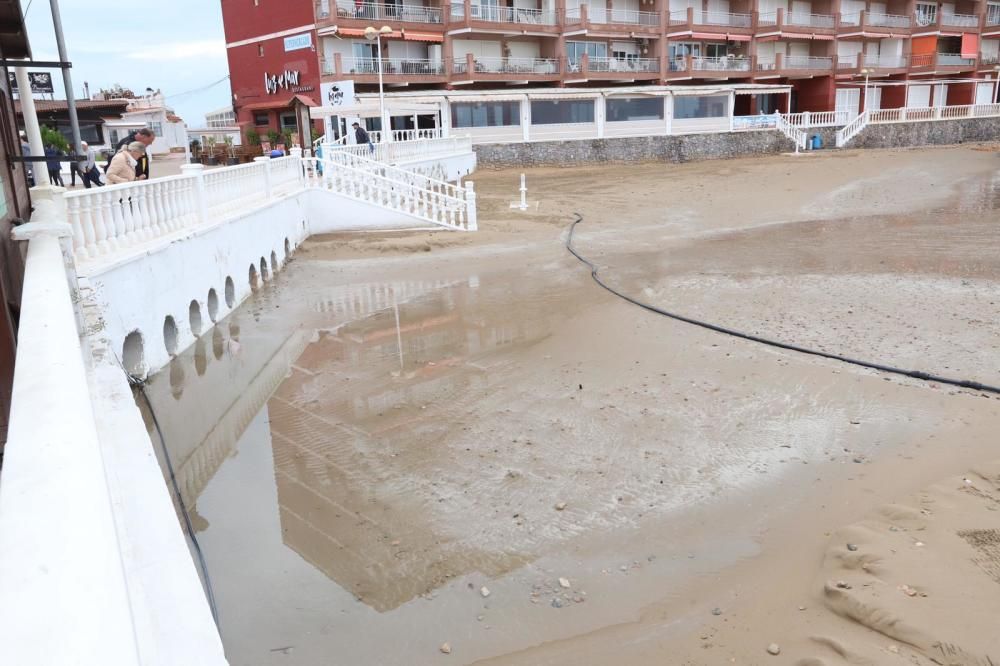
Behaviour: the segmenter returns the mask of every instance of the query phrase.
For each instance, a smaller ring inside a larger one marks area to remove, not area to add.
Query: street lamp
[[[869,81],[869,77],[873,72],[873,70],[868,68],[864,68],[859,71],[865,76],[864,93],[864,98],[863,111],[868,110],[869,102],[869,94],[868,89]]]
[[[994,65],[995,79],[995,103],[1000,103],[1000,64],[996,64],[998,65]]]
[[[382,137],[386,139],[390,138],[390,132],[386,129],[385,124],[386,119],[384,101],[383,78],[383,72],[381,50],[381,36],[392,34],[392,29],[388,26],[383,25],[380,29],[369,26],[365,28],[364,35],[366,39],[370,41],[375,40],[377,43],[377,59],[380,109],[380,126]]]

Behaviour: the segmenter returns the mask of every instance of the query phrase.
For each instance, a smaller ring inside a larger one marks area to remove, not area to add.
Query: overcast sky
[[[119,83],[139,94],[148,87],[163,90],[168,102],[190,127],[203,125],[205,113],[230,104],[229,80],[219,82],[228,73],[219,0],[59,0],[68,58],[73,63],[72,76],[77,98],[82,98],[83,82],[88,82],[92,93]],[[22,9],[26,9],[29,40],[35,60],[58,60],[49,0],[22,0]],[[62,74],[58,70],[51,70],[58,98],[63,98]],[[218,84],[207,90],[201,90],[214,83]]]

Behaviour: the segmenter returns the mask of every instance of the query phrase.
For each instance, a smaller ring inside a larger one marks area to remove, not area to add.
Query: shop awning
[[[831,35],[813,34],[812,39],[816,40],[820,40],[833,41],[835,38]]]
[[[335,30],[331,31],[332,34],[347,36],[365,37],[365,29],[357,28],[343,28],[335,26]],[[402,33],[394,31],[383,36],[384,39],[389,38],[400,38]],[[327,34],[325,30],[323,34]]]
[[[748,42],[751,41],[751,36],[748,35],[727,33],[726,38],[731,41],[736,41],[740,42],[744,41]]]
[[[318,106],[316,102],[311,98],[301,94],[296,94],[290,98],[283,100],[277,100],[269,102],[259,102],[242,106],[241,109],[250,111],[259,110],[263,110],[284,109],[289,108],[297,101],[311,108]]]
[[[443,34],[409,31],[403,31],[403,39],[407,41],[436,42],[443,42]]]
[[[727,35],[723,33],[714,33],[692,32],[691,37],[695,39],[717,40],[721,40],[723,41],[727,39]]]

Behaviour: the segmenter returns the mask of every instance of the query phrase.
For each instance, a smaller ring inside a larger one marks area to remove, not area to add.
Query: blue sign
[[[309,48],[312,48],[311,32],[293,36],[284,38],[284,49],[286,52],[291,51]]]

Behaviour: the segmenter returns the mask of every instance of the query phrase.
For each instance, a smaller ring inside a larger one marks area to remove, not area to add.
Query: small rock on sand
[[[712,614],[716,616],[721,616],[722,614],[722,610],[717,607],[712,610]]]
[[[480,590],[480,593],[483,598],[487,597],[490,595],[490,591],[487,587],[483,586]]]
[[[446,642],[441,645],[439,649],[441,653],[446,654],[450,654],[451,652],[451,648],[450,643]]]
[[[846,546],[848,550],[853,552],[858,550],[858,546],[857,545],[848,543]]]
[[[559,511],[563,511],[567,507],[567,503],[565,502],[559,502],[554,506],[555,510]]]
[[[778,644],[772,642],[767,648],[767,652],[772,655],[776,655],[780,654],[780,648]]]
[[[567,578],[561,577],[557,580],[562,588],[569,589],[571,586],[570,582]]]

